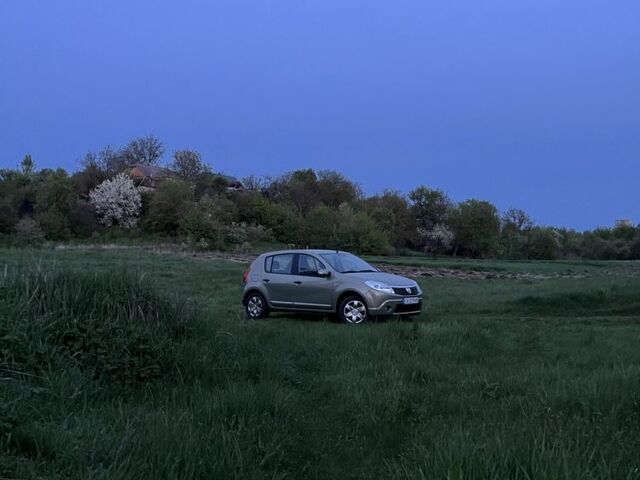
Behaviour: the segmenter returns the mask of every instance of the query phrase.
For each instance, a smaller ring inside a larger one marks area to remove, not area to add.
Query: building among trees
[[[124,172],[132,179],[136,186],[149,188],[153,189],[157,188],[158,184],[164,179],[174,177],[175,173],[169,169],[157,166],[140,163],[130,165]]]

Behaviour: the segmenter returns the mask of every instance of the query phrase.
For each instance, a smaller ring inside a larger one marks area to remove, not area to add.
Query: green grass
[[[413,322],[388,321],[354,329],[319,318],[281,314],[264,321],[244,321],[240,305],[242,264],[147,253],[135,250],[103,251],[0,250],[0,352],[0,478],[277,478],[466,478],[640,478],[640,280],[633,264],[599,262],[583,266],[592,273],[588,278],[462,280],[446,278],[420,279],[429,309]],[[132,333],[142,338],[155,354],[145,360],[158,367],[150,377],[100,375],[101,368],[122,361],[121,351],[132,349]],[[86,330],[84,340],[99,339],[107,353],[80,361],[59,334],[90,319],[110,328]],[[480,262],[487,268],[543,272],[583,268],[555,262]],[[391,262],[431,263],[431,259],[387,258]],[[24,334],[22,343],[6,340]]]

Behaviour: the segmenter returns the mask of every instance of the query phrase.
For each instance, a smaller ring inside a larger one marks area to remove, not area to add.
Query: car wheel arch
[[[268,305],[269,301],[268,297],[264,292],[257,288],[253,288],[245,292],[242,302],[243,305],[246,305],[249,297],[253,294],[256,293],[260,294],[266,301]]]
[[[340,306],[343,301],[348,297],[353,297],[353,296],[357,297],[368,307],[367,301],[362,294],[355,290],[345,290],[338,295],[334,306],[334,312],[337,313]]]

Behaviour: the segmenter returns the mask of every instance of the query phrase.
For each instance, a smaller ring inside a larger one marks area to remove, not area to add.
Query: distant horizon
[[[640,3],[627,0],[605,4],[591,0],[542,0],[439,3],[419,0],[396,2],[279,1],[266,3],[253,0],[207,2],[202,0],[106,2],[8,0],[0,4],[0,16],[4,21],[0,53],[0,168],[13,168],[30,152],[39,168],[61,167],[73,171],[86,151],[124,144],[136,136],[152,133],[165,143],[168,158],[175,149],[196,149],[213,168],[238,177],[276,175],[302,168],[337,170],[360,185],[368,195],[391,189],[405,193],[420,184],[444,190],[456,201],[474,198],[492,201],[501,211],[513,206],[524,210],[539,224],[583,231],[612,226],[619,219],[640,223],[640,30]]]

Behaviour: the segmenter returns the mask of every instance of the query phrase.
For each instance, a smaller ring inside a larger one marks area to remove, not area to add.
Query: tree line
[[[298,246],[336,248],[368,254],[394,254],[421,251],[435,255],[527,259],[585,258],[594,259],[640,259],[640,227],[626,224],[584,232],[538,225],[523,210],[514,208],[501,212],[490,201],[474,199],[456,202],[441,189],[419,186],[406,194],[391,189],[366,197],[360,186],[336,171],[300,169],[275,177],[250,177],[243,179],[244,190],[229,189],[224,177],[215,173],[196,150],[173,151],[168,167],[172,173],[153,190],[137,184],[124,172],[133,164],[159,166],[165,153],[165,146],[154,136],[138,137],[120,148],[107,147],[86,154],[76,172],[69,173],[63,169],[38,169],[28,154],[18,168],[0,170],[0,237],[6,245],[98,237],[111,238],[150,234],[186,242],[197,249],[242,249],[259,242],[275,241]]]

